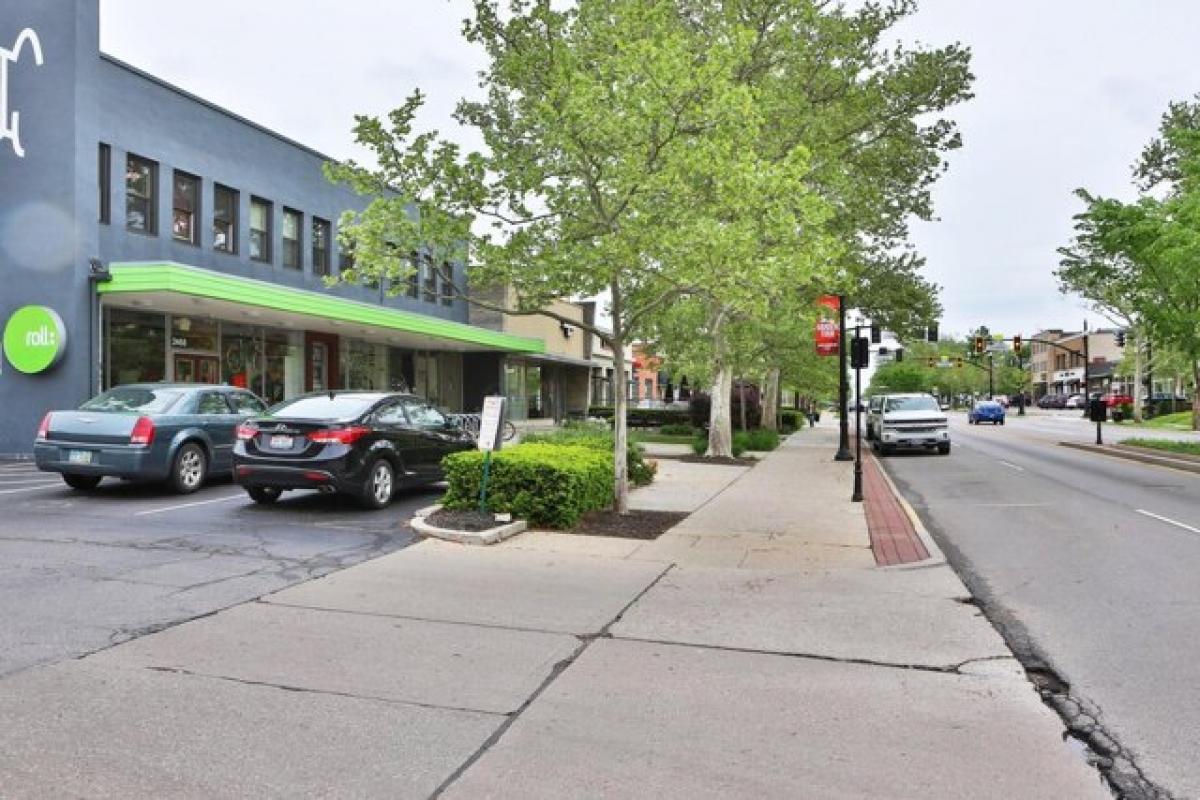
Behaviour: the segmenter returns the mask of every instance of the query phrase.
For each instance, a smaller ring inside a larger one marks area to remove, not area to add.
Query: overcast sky
[[[914,239],[929,261],[927,276],[943,287],[943,331],[961,333],[985,323],[995,332],[1031,334],[1041,327],[1078,327],[1086,313],[1081,301],[1059,294],[1052,272],[1057,262],[1055,248],[1068,242],[1078,204],[1071,192],[1080,185],[1105,194],[1129,196],[1129,166],[1153,134],[1167,102],[1200,93],[1200,1],[1180,0],[921,0],[921,11],[895,35],[936,45],[957,40],[973,48],[976,98],[957,111],[965,146],[951,157],[951,169],[936,189],[938,223],[917,225]],[[477,140],[455,131],[450,115],[457,98],[475,92],[482,57],[459,35],[468,0],[206,0],[201,4],[138,0],[102,0],[101,47],[108,53],[330,155],[353,155],[349,133],[354,113],[385,113],[418,86],[429,98],[423,122],[473,146]]]

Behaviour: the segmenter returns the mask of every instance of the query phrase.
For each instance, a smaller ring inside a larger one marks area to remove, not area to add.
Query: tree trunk
[[[619,284],[615,282],[610,288],[612,299],[613,334],[611,344],[613,352],[614,414],[614,497],[613,508],[619,514],[624,515],[629,513],[627,469],[628,430],[626,417],[627,409],[626,388],[627,384],[625,355],[623,350],[625,334],[621,321],[622,307],[622,297]]]
[[[1194,385],[1193,386],[1192,413],[1192,431],[1200,431],[1200,360],[1193,360],[1192,363]]]
[[[722,308],[715,315],[712,327],[714,348],[713,363],[713,383],[711,395],[708,445],[706,457],[732,457],[732,422],[731,417],[732,367],[729,357],[724,327],[726,312]]]
[[[779,392],[780,376],[780,368],[772,368],[767,371],[765,378],[762,399],[762,419],[761,424],[764,429],[777,431],[779,427],[778,422]]]
[[[746,402],[746,384],[744,379],[738,383],[739,413],[740,418],[739,423],[739,429],[744,432],[748,429]]]
[[[1134,330],[1134,369],[1133,412],[1134,423],[1141,424],[1143,421],[1143,406],[1140,396],[1142,389],[1142,385],[1144,369],[1142,344],[1140,331]]]

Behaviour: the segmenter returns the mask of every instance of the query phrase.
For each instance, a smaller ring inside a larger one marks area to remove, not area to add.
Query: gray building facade
[[[542,343],[470,325],[466,305],[438,282],[433,266],[423,262],[415,279],[397,287],[325,285],[346,258],[336,243],[339,216],[370,201],[324,179],[320,154],[100,52],[98,0],[0,0],[0,325],[5,327],[5,356],[0,362],[0,455],[28,454],[39,419],[48,409],[73,407],[102,388],[134,380],[216,381],[246,386],[273,401],[312,389],[400,387],[418,391],[451,411],[479,405],[472,388],[495,386],[503,352],[541,352]],[[464,364],[488,375],[464,375]]]

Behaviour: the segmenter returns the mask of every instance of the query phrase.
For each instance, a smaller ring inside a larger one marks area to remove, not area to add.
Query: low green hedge
[[[649,409],[627,408],[626,413],[627,424],[632,427],[659,427],[670,424],[687,424],[691,422],[690,411],[678,409]],[[593,407],[589,409],[589,416],[610,420],[614,417],[615,411],[613,407]]]
[[[537,442],[551,444],[581,446],[605,452],[611,460],[614,447],[614,435],[606,425],[582,423],[569,423],[563,427],[552,431],[530,433],[523,436],[523,442]],[[636,486],[648,485],[653,480],[656,470],[653,464],[646,461],[643,449],[631,438],[627,443],[627,469],[629,481]]]
[[[806,418],[802,411],[784,409],[779,412],[780,426],[784,433],[792,433],[802,428]]]
[[[761,452],[774,450],[779,446],[780,440],[779,434],[768,429],[759,428],[748,431],[733,431],[732,450],[734,457],[739,457],[746,451],[757,451]],[[692,443],[695,454],[702,455],[707,451],[708,441],[707,434],[700,434]]]
[[[525,442],[492,454],[488,489],[487,508],[491,511],[511,514],[534,525],[565,529],[574,526],[585,512],[609,507],[612,501],[614,476],[611,452],[606,453],[589,446]],[[477,508],[485,454],[480,451],[466,451],[448,455],[442,462],[449,486],[442,500],[446,508],[461,510]]]

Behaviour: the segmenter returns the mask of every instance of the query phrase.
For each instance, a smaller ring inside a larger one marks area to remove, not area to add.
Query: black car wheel
[[[185,443],[178,451],[173,462],[171,474],[168,481],[172,489],[179,494],[187,494],[194,493],[203,485],[207,472],[207,458],[202,447],[195,443]]]
[[[945,443],[943,444],[939,444],[937,450],[940,455],[949,455],[951,447],[950,443]]]
[[[395,471],[391,464],[384,458],[377,458],[370,466],[367,471],[364,485],[360,495],[360,500],[365,507],[375,510],[384,508],[390,504],[395,487]]]
[[[248,496],[256,503],[261,504],[271,504],[276,502],[281,496],[282,490],[274,487],[252,486],[245,487]]]
[[[100,476],[91,476],[72,474],[63,474],[62,478],[65,483],[73,489],[86,491],[95,489],[100,483],[102,479]]]

